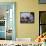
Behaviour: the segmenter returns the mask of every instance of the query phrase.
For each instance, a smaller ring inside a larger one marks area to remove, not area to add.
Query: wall
[[[16,37],[19,38],[26,38],[24,37],[29,38],[36,38],[38,36],[39,30],[39,11],[44,10],[46,10],[46,4],[38,4],[38,0],[2,0],[4,1],[0,1],[1,2],[16,2]],[[35,20],[34,24],[21,24],[20,21],[20,12],[34,12],[35,14]]]
[[[38,27],[39,29],[38,25],[39,21],[38,23],[38,16],[39,18],[38,13],[38,9],[39,11],[37,1],[33,0],[22,0],[24,1],[20,0],[17,2],[19,3],[16,2],[17,5],[18,3],[17,8],[18,8],[17,11],[17,17],[15,18],[19,18],[17,20],[17,37],[22,38],[26,38],[24,37],[29,38],[35,38],[36,37],[39,30]],[[20,24],[20,12],[35,12],[35,23],[33,24]]]

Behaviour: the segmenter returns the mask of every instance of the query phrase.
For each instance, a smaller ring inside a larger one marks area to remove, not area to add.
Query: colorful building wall
[[[39,11],[43,11],[46,10],[46,4],[39,4],[39,1],[38,3],[39,0],[0,0],[0,2],[16,2],[16,19],[15,17],[16,21],[16,37],[19,38],[36,38],[39,34]],[[33,23],[27,24],[21,24],[20,21],[20,12],[34,12],[35,16],[34,14],[35,18],[35,20],[33,21],[36,21],[32,24]]]

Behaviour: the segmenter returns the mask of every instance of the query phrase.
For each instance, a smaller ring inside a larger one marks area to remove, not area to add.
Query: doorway
[[[15,37],[16,32],[15,34],[16,29],[15,24],[15,9],[16,5],[15,7],[15,2],[4,2],[0,3],[0,40],[15,40],[16,36]]]

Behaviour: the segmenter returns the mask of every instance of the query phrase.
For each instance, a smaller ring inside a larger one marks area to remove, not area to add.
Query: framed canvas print
[[[38,0],[40,4],[46,4],[46,0]]]
[[[0,40],[15,40],[15,11],[16,5],[15,4],[17,3],[13,2],[0,2]]]
[[[34,23],[34,12],[20,12],[20,23]]]

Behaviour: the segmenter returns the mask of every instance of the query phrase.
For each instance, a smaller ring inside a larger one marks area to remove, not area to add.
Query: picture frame
[[[38,0],[39,2],[39,4],[46,4],[46,0]]]
[[[20,23],[34,23],[34,12],[20,12]]]

